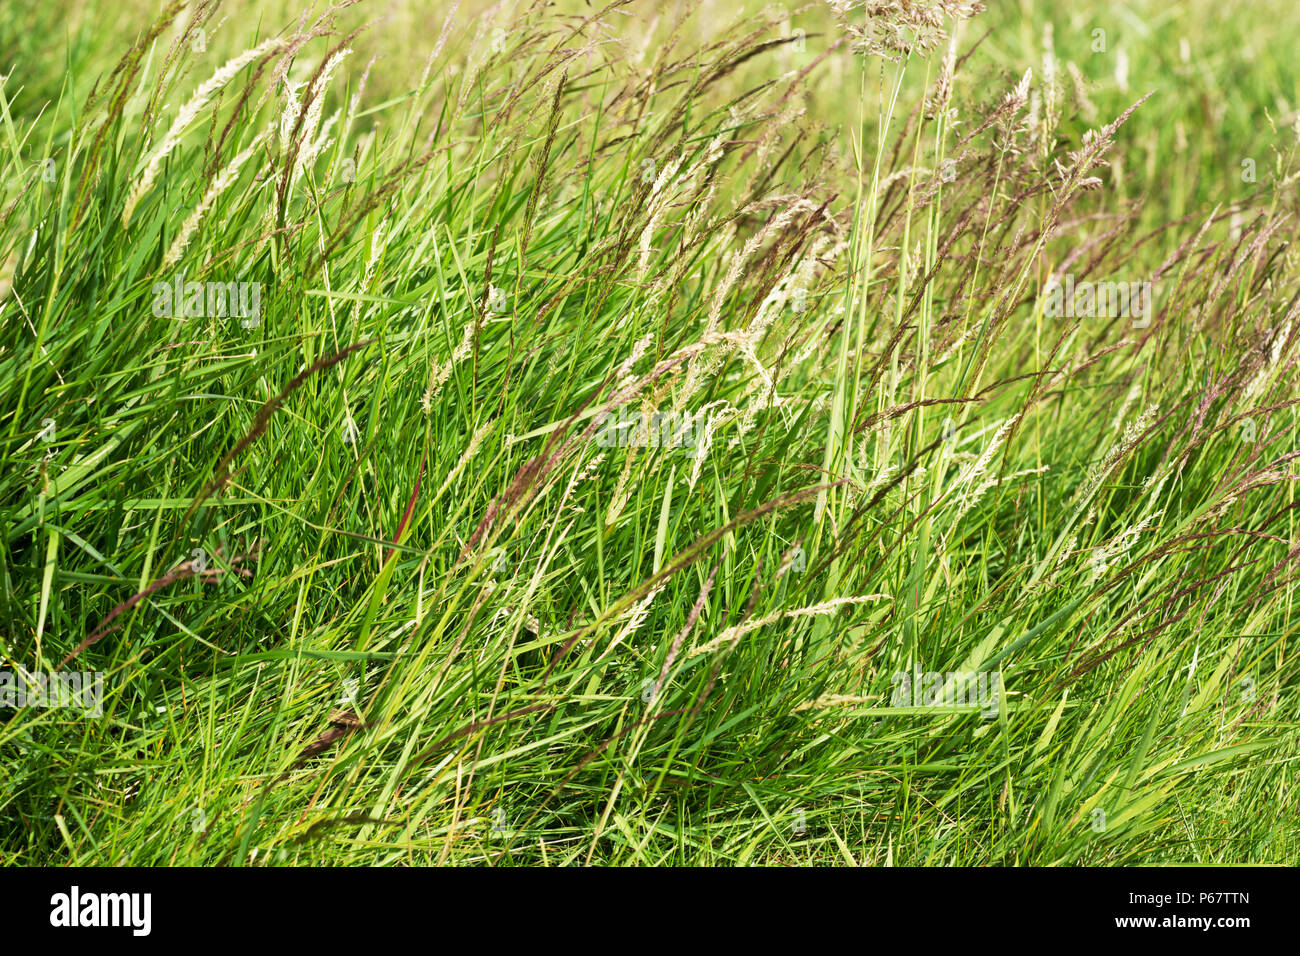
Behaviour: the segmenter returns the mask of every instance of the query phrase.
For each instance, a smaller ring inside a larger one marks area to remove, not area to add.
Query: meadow
[[[1289,3],[908,0],[760,6],[733,1],[301,3],[6,2],[0,28],[0,860],[9,865],[1132,865],[1300,863],[1300,662],[1297,639],[1300,280],[1296,249],[1300,9]],[[31,688],[66,673],[90,675],[70,701]]]

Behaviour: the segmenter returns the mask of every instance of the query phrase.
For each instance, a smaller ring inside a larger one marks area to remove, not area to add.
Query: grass
[[[853,52],[863,10],[744,13],[730,5],[412,5],[363,30],[375,10],[179,3],[104,22],[95,2],[0,14],[0,392],[0,669],[103,672],[102,717],[37,706],[0,711],[0,855],[7,864],[1081,865],[1297,862],[1296,397],[1300,299],[1294,249],[1296,78],[1279,24],[1296,13],[1184,2],[1172,42],[1166,5],[1082,3],[1069,15],[1027,2],[942,21],[948,38]],[[1069,281],[1152,283],[1144,315],[1061,316],[1051,290]],[[1000,680],[1001,693],[966,706],[935,703],[933,673]],[[191,292],[192,281],[243,294],[244,315]]]

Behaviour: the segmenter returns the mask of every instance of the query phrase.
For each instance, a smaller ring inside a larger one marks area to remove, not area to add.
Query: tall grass
[[[1295,643],[1297,288],[1293,241],[1295,131],[1276,123],[1254,184],[1237,180],[1204,205],[1193,188],[1121,193],[1114,172],[1154,102],[1135,89],[1104,116],[1051,34],[1032,63],[998,68],[1006,44],[967,3],[834,5],[796,33],[789,10],[723,19],[717,7],[519,4],[421,13],[430,52],[407,76],[368,59],[364,15],[349,4],[259,24],[207,3],[170,6],[104,61],[98,48],[68,59],[62,82],[0,85],[5,190],[0,200],[1,567],[4,669],[104,671],[103,717],[28,707],[0,717],[0,851],[8,863],[1094,864],[1176,862],[1296,862],[1297,679]],[[998,673],[993,708],[899,700],[901,674]],[[1144,315],[1062,315],[1052,295],[1065,283],[1151,283]]]

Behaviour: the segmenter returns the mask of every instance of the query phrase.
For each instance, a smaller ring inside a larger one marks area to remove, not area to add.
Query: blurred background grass
[[[1170,221],[1208,204],[1238,199],[1256,187],[1243,179],[1243,160],[1254,160],[1256,182],[1267,180],[1276,132],[1297,122],[1300,87],[1293,48],[1300,31],[1300,5],[1289,2],[1225,2],[1198,0],[1136,2],[1023,0],[993,3],[966,28],[962,46],[981,40],[963,69],[993,92],[1012,86],[1027,68],[1042,71],[1045,42],[1053,46],[1067,88],[1073,86],[1072,64],[1094,109],[1065,115],[1060,133],[1075,144],[1086,130],[1108,121],[1149,91],[1154,95],[1125,125],[1122,156],[1114,161],[1106,184],[1120,202],[1145,195],[1148,221]],[[64,90],[66,63],[99,63],[106,73],[119,58],[125,38],[138,35],[163,6],[140,0],[70,0],[58,3],[9,3],[0,19],[0,69],[9,71],[14,118],[30,121],[71,92],[64,104],[81,102],[99,76],[75,73],[73,91]],[[448,48],[462,52],[515,22],[526,2],[400,0],[380,5],[360,3],[340,12],[339,26],[346,31],[369,25],[354,41],[356,64],[376,58],[368,80],[373,99],[403,95],[417,78],[451,15]],[[627,28],[608,37],[645,61],[658,53],[678,10],[696,7],[688,22],[698,35],[681,40],[704,41],[741,13],[785,11],[788,32],[805,40],[775,52],[787,71],[808,67],[837,36],[826,4],[746,4],[725,0],[636,2],[617,5]],[[188,56],[189,71],[198,79],[275,29],[304,15],[304,5],[283,0],[234,0],[224,5],[207,36],[206,50]],[[813,76],[804,107],[819,122],[840,130],[856,118],[856,72],[842,50]],[[771,61],[759,57],[733,76],[730,87],[738,92],[770,77]],[[578,0],[560,0],[547,8],[576,22],[605,5]],[[919,68],[905,77],[909,102],[928,79]]]

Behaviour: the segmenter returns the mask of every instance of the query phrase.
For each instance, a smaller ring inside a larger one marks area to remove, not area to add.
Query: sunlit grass
[[[0,448],[0,667],[104,672],[103,717],[28,707],[0,721],[0,851],[6,863],[1084,864],[1297,862],[1296,461],[1295,78],[1266,16],[1218,32],[1210,5],[1187,5],[1188,54],[1155,22],[1101,3],[1067,19],[1029,2],[966,20],[925,56],[857,55],[827,10],[745,17],[729,7],[593,6],[411,7],[353,37],[368,15],[205,5],[89,31],[94,4],[67,8],[67,50],[36,9],[1,14],[5,54],[25,62],[0,85]],[[1067,273],[1073,282],[1151,282],[1153,310],[1143,315],[1060,316],[1050,291]],[[901,674],[997,674],[1002,692],[976,706],[931,706],[897,695]],[[1196,100],[1220,87],[1238,41],[1259,50],[1222,109]],[[384,62],[369,56],[407,15],[426,27]]]

